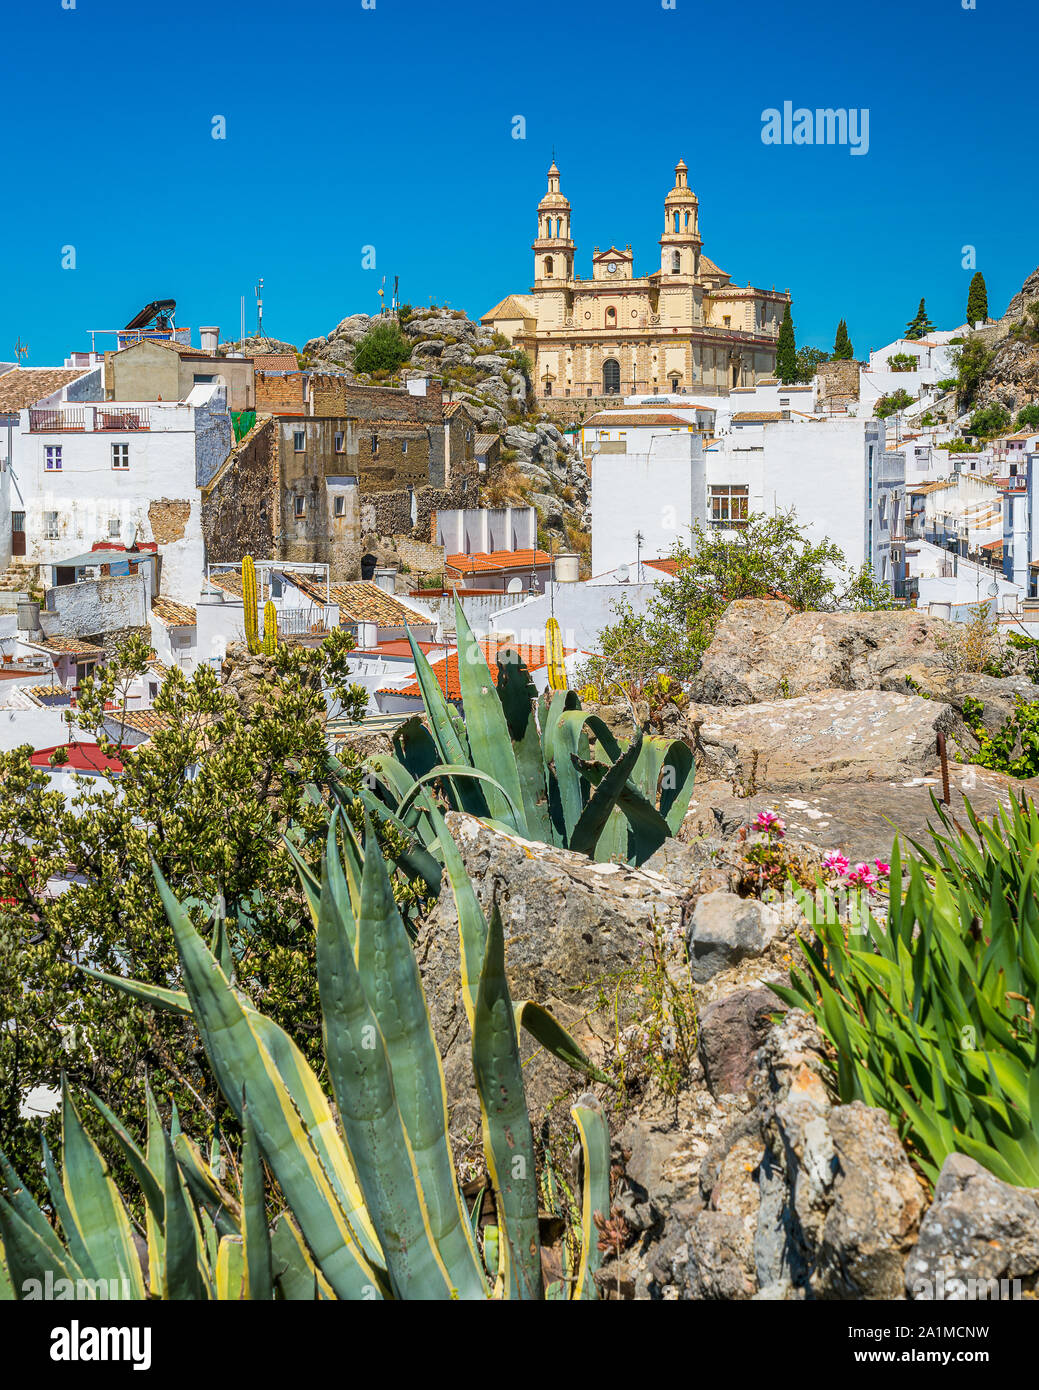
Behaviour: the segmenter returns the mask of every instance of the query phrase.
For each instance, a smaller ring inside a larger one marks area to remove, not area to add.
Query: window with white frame
[[[345,513],[345,497],[341,494],[337,494],[334,498],[333,510],[336,517],[342,517]]]
[[[306,442],[306,437],[305,430],[295,430],[293,434],[294,448],[294,452],[305,452]]]
[[[125,470],[129,468],[129,443],[114,443],[111,445],[112,463],[112,468],[118,470]]]
[[[710,486],[711,524],[724,527],[745,525],[748,519],[749,497],[749,485],[723,484]]]
[[[110,538],[117,538],[120,534],[121,527],[119,518],[109,518],[108,533]]]
[[[44,538],[48,540],[58,540],[60,535],[59,526],[59,513],[55,511],[44,512],[43,523]]]
[[[62,446],[45,446],[45,471],[62,471]]]

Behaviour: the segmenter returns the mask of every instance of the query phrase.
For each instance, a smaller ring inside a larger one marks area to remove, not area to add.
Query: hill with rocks
[[[992,355],[978,391],[975,404],[982,407],[994,404],[1002,405],[1013,415],[1023,407],[1039,400],[1039,267],[1027,277],[1020,290],[1012,298],[1003,317],[982,329],[977,333]]]

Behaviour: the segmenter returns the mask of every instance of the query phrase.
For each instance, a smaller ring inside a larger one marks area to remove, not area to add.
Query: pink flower
[[[780,837],[785,833],[785,822],[772,810],[759,812],[753,825],[757,830],[765,832],[770,835],[774,834]]]
[[[847,874],[847,883],[862,887],[871,887],[876,883],[877,879],[866,863],[862,862],[857,864]]]
[[[836,850],[831,850],[822,858],[822,866],[831,871],[842,875],[847,872],[849,865],[849,861],[843,854]]]
[[[885,877],[889,875],[890,871],[890,864],[876,858],[874,861],[878,877]]]

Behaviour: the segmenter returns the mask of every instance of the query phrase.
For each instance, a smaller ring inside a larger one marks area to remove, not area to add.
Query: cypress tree
[[[967,321],[972,327],[977,322],[987,320],[988,316],[988,308],[987,287],[981,271],[975,273],[970,282],[966,313]]]
[[[777,340],[776,375],[783,384],[790,384],[797,380],[798,370],[795,337],[790,304],[787,303]]]
[[[843,319],[838,323],[832,355],[833,360],[852,360],[854,355],[852,343],[849,335],[846,321]]]
[[[928,318],[924,298],[922,298],[916,316],[907,324],[904,338],[908,340],[917,340],[923,338],[927,332],[933,330],[935,326]]]

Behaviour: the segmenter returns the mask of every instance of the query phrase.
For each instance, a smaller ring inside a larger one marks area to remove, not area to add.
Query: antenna
[[[28,345],[22,343],[19,335],[14,346],[14,351],[17,361],[20,363],[22,359],[28,355],[30,350]]]
[[[262,312],[263,308],[262,299],[264,280],[260,277],[257,285],[253,288],[257,299],[257,337],[262,339]]]
[[[395,275],[394,280],[393,295],[391,303],[391,307],[394,312],[399,311],[399,276]]]

